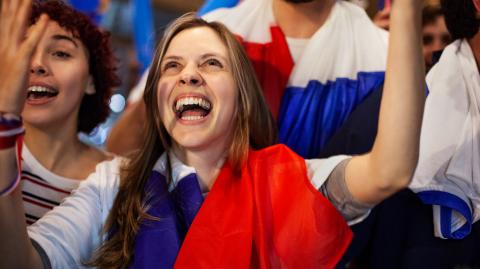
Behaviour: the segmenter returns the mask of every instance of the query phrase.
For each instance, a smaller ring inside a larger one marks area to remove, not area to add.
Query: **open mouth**
[[[47,87],[41,86],[32,86],[28,88],[27,93],[27,100],[37,100],[46,99],[54,97],[58,95],[58,91],[55,89]]]
[[[181,97],[174,102],[173,110],[178,118],[183,120],[190,121],[200,120],[206,117],[210,113],[212,106],[211,102],[207,99],[203,97],[195,97],[189,96],[191,97],[185,96],[187,97]]]

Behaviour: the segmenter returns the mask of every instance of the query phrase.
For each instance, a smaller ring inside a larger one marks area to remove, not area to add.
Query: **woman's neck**
[[[182,146],[174,145],[172,149],[176,157],[182,162],[187,165],[195,168],[199,182],[202,192],[209,191],[213,185],[224,163],[228,156],[228,148],[220,146],[212,146],[207,149],[195,150],[180,148]]]
[[[290,3],[284,0],[273,0],[273,14],[277,23],[287,37],[307,39],[311,37],[325,22],[328,18],[331,10],[335,3],[335,0],[316,0],[311,2],[298,4]]]
[[[47,169],[53,173],[64,177],[76,179],[85,179],[92,171],[92,165],[97,163],[103,160],[102,156],[98,154],[88,146],[83,143],[79,140],[75,129],[69,128],[38,128],[25,122],[25,127],[26,131],[24,141],[29,150],[38,162]]]

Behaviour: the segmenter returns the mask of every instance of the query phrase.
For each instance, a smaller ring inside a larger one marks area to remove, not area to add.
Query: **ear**
[[[90,75],[88,79],[87,86],[85,92],[88,95],[92,95],[96,93],[95,85],[93,79],[94,78]]]
[[[472,0],[473,3],[475,7],[477,13],[480,13],[480,0]]]

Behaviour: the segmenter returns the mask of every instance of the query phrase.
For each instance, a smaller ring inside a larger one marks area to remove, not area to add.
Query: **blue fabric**
[[[437,205],[441,206],[441,211],[440,215],[441,223],[441,230],[443,237],[451,239],[463,239],[470,233],[472,225],[473,219],[472,213],[469,207],[465,201],[454,195],[450,193],[439,191],[425,191],[417,193],[423,203],[431,205]],[[451,223],[452,217],[452,210],[454,210],[461,214],[466,220],[466,223],[456,231],[452,231]]]
[[[152,57],[153,59],[154,51],[155,33],[154,29],[153,20],[152,9],[151,5],[150,0],[134,0],[132,4],[132,15],[134,27],[133,31],[136,50],[137,58],[140,64],[140,72],[143,73],[150,64]]]
[[[100,2],[100,0],[68,0],[69,4],[74,8],[90,17],[96,24],[100,23],[102,17],[100,13],[99,15],[98,9]]]
[[[385,8],[385,0],[378,0],[377,5],[377,11],[381,11],[382,10]]]
[[[359,72],[356,80],[345,78],[338,78],[334,81],[329,81],[323,84],[315,80],[309,81],[306,88],[298,87],[290,87],[286,89],[283,97],[278,120],[279,124],[279,135],[280,143],[284,143],[304,158],[313,158],[318,157],[321,151],[332,135],[341,127],[355,107],[365,99],[369,94],[383,83],[384,79],[384,72]]]
[[[203,5],[198,11],[199,16],[202,16],[207,13],[216,9],[221,8],[227,8],[235,6],[238,4],[239,0],[207,0]]]
[[[94,11],[98,8],[100,1],[98,0],[69,0],[70,4],[78,10],[81,11],[93,12]]]
[[[165,176],[153,170],[144,190],[146,194],[145,201],[148,206],[147,213],[151,216],[158,218],[160,220],[144,220],[142,223],[135,239],[134,253],[134,257],[130,268],[173,268],[178,253],[186,233],[203,202],[203,198],[196,174],[190,174],[180,180],[176,188],[171,192],[168,191],[168,186]]]

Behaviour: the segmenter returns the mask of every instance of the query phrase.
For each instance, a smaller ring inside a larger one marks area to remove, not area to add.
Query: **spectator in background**
[[[427,99],[422,129],[420,153],[420,160],[410,189],[415,190],[424,203],[433,205],[433,211],[435,230],[435,235],[442,238],[462,239],[468,235],[472,228],[472,224],[480,219],[480,136],[480,74],[478,70],[478,64],[480,60],[480,33],[479,28],[480,0],[442,0],[442,9],[444,10],[447,26],[455,40],[452,44],[446,47],[437,65],[433,67],[427,78],[427,83],[430,93]]]
[[[442,269],[461,268],[480,268],[480,257],[478,253],[480,246],[480,165],[480,138],[478,129],[480,125],[480,76],[478,66],[480,59],[480,34],[479,29],[480,0],[442,0],[441,5],[447,28],[455,41],[445,48],[437,64],[432,67],[426,80],[430,92],[426,101],[420,142],[419,161],[410,189],[403,191],[380,204],[373,211],[372,237],[364,254],[359,260],[360,267],[375,269],[392,268],[409,268],[413,269],[434,268]]]
[[[435,62],[434,53],[442,51],[451,41],[451,37],[446,26],[444,16],[440,7],[433,5],[428,5],[423,8],[422,14],[422,23],[423,27],[422,31],[423,39],[423,52],[425,60],[427,71],[432,67]]]
[[[451,37],[445,24],[445,20],[441,9],[438,5],[432,4],[426,4],[422,11],[422,23],[423,45],[423,51],[427,72],[431,68],[437,59],[435,59],[436,52],[441,52],[451,41]],[[390,7],[386,4],[385,8],[377,12],[373,18],[374,23],[381,28],[388,30],[389,28]]]

